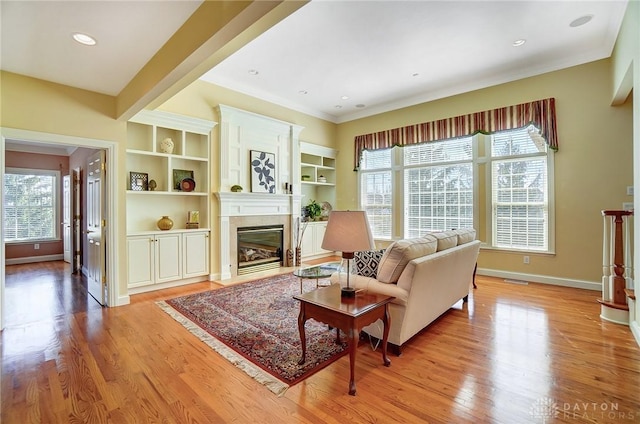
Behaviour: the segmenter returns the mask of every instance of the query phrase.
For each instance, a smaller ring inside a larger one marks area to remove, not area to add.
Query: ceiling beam
[[[155,108],[179,92],[213,67],[238,50],[243,46],[306,4],[308,0],[300,1],[236,1],[217,1],[205,1],[168,41],[137,74],[118,95],[116,101],[116,119],[127,120],[144,108]]]

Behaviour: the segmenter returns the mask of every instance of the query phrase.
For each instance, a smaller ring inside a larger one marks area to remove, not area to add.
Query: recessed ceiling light
[[[569,25],[571,27],[578,27],[583,25],[591,21],[593,17],[593,15],[589,14],[590,15],[585,15],[578,18],[572,21]]]
[[[358,108],[363,108],[366,106],[363,104],[356,104],[355,107]]]
[[[341,97],[342,100],[346,100],[349,99],[349,96],[344,95],[342,96]]]
[[[91,46],[96,45],[96,40],[92,37],[86,34],[77,32],[72,34],[73,39],[77,42],[81,44]]]
[[[260,72],[254,69],[250,69],[249,71],[248,69],[248,73],[251,75],[258,75],[259,73]]]
[[[517,39],[519,40],[515,40],[512,44],[514,47],[518,47],[523,45],[527,42],[526,41],[525,39]]]

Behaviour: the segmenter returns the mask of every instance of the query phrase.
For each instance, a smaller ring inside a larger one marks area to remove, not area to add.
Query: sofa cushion
[[[371,250],[355,252],[354,255],[354,266],[356,274],[368,277],[376,277],[379,264],[384,253],[386,249],[382,249],[380,250]]]
[[[443,231],[428,233],[428,235],[435,237],[437,240],[437,251],[441,251],[457,246],[458,242],[458,235],[454,232],[457,230],[446,230],[448,231]]]
[[[475,229],[456,229],[458,230],[454,230],[454,231],[457,235],[458,240],[457,245],[460,245],[468,243],[476,239],[476,233]]]
[[[393,243],[386,249],[379,264],[376,279],[382,283],[393,283],[397,282],[402,272],[410,260],[436,252],[438,243],[437,239],[431,236],[426,236],[420,238],[400,240]]]

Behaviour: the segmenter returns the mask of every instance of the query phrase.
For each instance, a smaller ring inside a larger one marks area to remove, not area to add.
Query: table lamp
[[[341,295],[344,297],[355,297],[355,288],[350,287],[349,283],[350,273],[350,260],[354,258],[354,252],[369,250],[374,248],[374,244],[369,225],[366,213],[363,211],[334,211],[330,212],[328,221],[322,244],[323,249],[331,251],[338,251],[342,252],[342,259],[346,261],[346,287],[342,288]]]

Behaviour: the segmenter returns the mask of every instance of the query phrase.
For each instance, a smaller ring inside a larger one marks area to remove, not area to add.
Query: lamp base
[[[355,288],[349,287],[343,287],[341,290],[341,297],[355,297],[356,293],[356,292]]]

